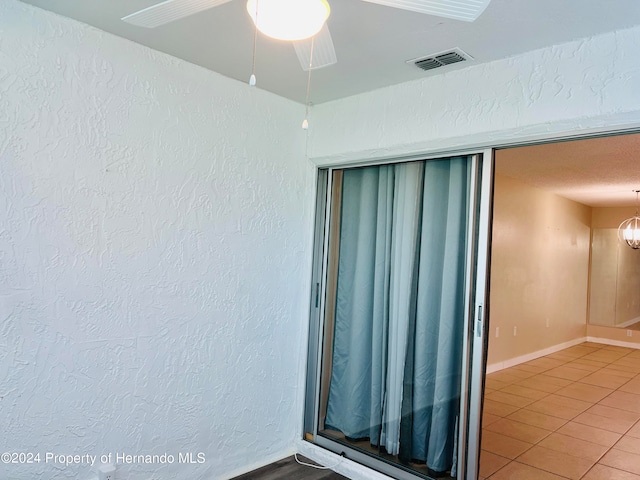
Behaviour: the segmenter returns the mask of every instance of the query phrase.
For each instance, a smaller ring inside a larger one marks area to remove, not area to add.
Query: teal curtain
[[[380,446],[404,462],[423,461],[434,472],[448,471],[454,466],[460,391],[462,345],[465,319],[464,305],[469,179],[467,156],[450,159],[344,170],[341,212],[341,222],[332,364],[325,428],[341,431],[348,439],[369,439],[372,445]]]

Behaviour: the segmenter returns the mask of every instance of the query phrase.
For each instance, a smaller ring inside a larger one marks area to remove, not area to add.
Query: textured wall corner
[[[7,451],[67,454],[175,454],[173,465],[119,465],[124,478],[212,479],[292,448],[297,425],[299,362],[305,322],[314,170],[305,158],[300,106],[83,25],[10,0],[0,3],[0,411],[0,443]],[[89,467],[42,463],[29,465],[0,464],[0,478],[83,478]],[[204,464],[178,464],[178,452],[204,452]]]
[[[530,52],[517,56],[385,88],[316,106],[313,119],[318,128],[314,129],[311,141],[311,155],[316,163],[323,165],[377,158],[455,149],[471,145],[489,146],[527,138],[534,135],[548,136],[591,128],[598,129],[640,125],[640,97],[637,86],[640,82],[640,61],[637,52],[640,47],[640,26]]]

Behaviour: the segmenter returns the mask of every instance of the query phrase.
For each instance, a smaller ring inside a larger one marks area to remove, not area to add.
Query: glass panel
[[[640,252],[630,247],[626,243],[619,242],[618,247],[619,251],[618,258],[618,268],[616,286],[616,325],[625,328],[638,329],[640,325],[640,298],[638,294],[640,291]]]
[[[470,157],[414,162],[334,171],[326,275],[324,332],[317,434],[420,475],[441,478],[456,477],[457,446],[462,374],[466,367],[463,354],[467,316],[465,304],[469,281],[467,271],[469,233]]]
[[[636,329],[640,328],[640,299],[637,294],[640,289],[640,255],[638,251],[633,249],[619,240],[617,228],[595,228],[592,232],[591,262],[590,271],[589,324]]]

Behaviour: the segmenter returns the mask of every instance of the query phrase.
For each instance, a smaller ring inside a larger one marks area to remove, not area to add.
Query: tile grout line
[[[556,393],[577,384],[586,388],[590,387],[601,388],[611,391],[604,396],[596,401],[587,401],[590,405],[569,419],[554,416],[546,413],[529,410],[550,417],[557,418],[564,421],[562,425],[550,431],[547,428],[535,427],[550,432],[538,440],[525,450],[521,452],[513,459],[488,451],[486,451],[509,461],[486,477],[488,480],[512,463],[523,463],[516,461],[528,452],[536,445],[540,448],[547,448],[539,445],[540,443],[566,425],[571,422],[586,427],[602,430],[618,436],[617,440],[610,446],[599,444],[583,439],[569,435],[558,433],[558,435],[564,435],[597,445],[608,447],[580,477],[583,478],[599,463],[602,458],[615,448],[622,438],[626,436],[628,432],[640,423],[640,419],[636,419],[622,433],[597,427],[574,420],[618,391],[625,393],[634,394],[631,392],[626,392],[619,390],[640,377],[640,371],[628,371],[628,374],[633,374],[631,377],[621,376],[627,380],[616,388],[612,388],[601,385],[581,382],[582,380],[603,370],[615,366],[625,366],[616,363],[638,351],[629,349],[622,355],[616,355],[612,353],[608,355],[602,353],[607,352],[616,352],[617,348],[612,348],[594,347],[590,345],[581,344],[576,346],[567,348],[568,351],[577,347],[586,347],[593,350],[590,352],[575,356],[567,355],[563,355],[559,352],[517,365],[508,368],[491,374],[486,377],[490,378],[496,376],[501,372],[507,373],[512,369],[518,372],[523,371],[530,374],[524,378],[505,382],[506,385],[485,394],[485,400],[490,393],[501,392],[517,397],[522,395],[503,391],[513,385],[545,393],[545,395],[523,406],[505,404],[514,407],[518,407],[514,411],[504,416],[496,415],[501,418],[489,425],[491,425],[505,419],[529,427],[534,427],[536,426],[523,423],[509,417],[520,411],[525,410],[530,406],[553,395],[572,400],[580,401],[579,399]],[[557,378],[569,381],[569,383],[559,388],[553,392],[548,392],[544,390],[539,390],[532,386],[526,386],[527,381],[539,376],[544,375],[551,378]],[[586,375],[575,379],[572,378],[556,377],[544,374],[550,371],[562,367],[566,367],[587,372]],[[534,367],[532,363],[545,358],[559,362],[556,366],[550,367],[542,370],[536,373],[522,369],[517,369],[521,365],[527,365]],[[582,369],[570,366],[572,362],[581,360],[586,361],[591,361],[605,364],[594,370],[586,369]],[[515,437],[511,437],[510,435],[497,432],[492,432],[500,435],[506,437],[515,439],[525,443],[529,443],[521,438]],[[628,411],[617,407],[607,407],[623,412],[636,414],[638,417],[640,412]],[[555,475],[559,475],[558,473],[531,465],[523,464]],[[591,415],[605,419],[608,418],[591,412]],[[595,353],[597,358],[584,358],[593,355]],[[591,460],[581,457],[576,457],[590,462]],[[565,454],[548,448],[547,449],[555,452]],[[497,403],[502,403],[497,400],[491,400]],[[623,368],[619,371],[626,371]],[[488,433],[492,431],[487,429]],[[501,382],[497,378],[496,381]]]

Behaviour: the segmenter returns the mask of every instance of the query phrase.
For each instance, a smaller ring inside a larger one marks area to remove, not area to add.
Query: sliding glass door
[[[468,419],[478,417],[481,383],[473,382],[474,365],[483,363],[482,313],[486,270],[487,232],[479,218],[487,216],[490,196],[491,160],[489,152],[482,154],[320,171],[314,271],[316,294],[313,301],[305,425],[306,439],[398,478],[472,478],[477,460],[467,461],[468,439],[477,437],[477,430]]]

